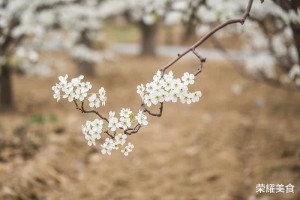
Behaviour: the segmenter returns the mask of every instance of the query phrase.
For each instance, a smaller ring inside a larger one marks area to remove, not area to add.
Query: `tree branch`
[[[142,125],[138,124],[133,128],[129,128],[125,130],[124,129],[124,134],[131,135],[138,132],[140,130],[141,126]]]
[[[245,21],[249,15],[253,2],[253,0],[249,0],[248,3],[247,7],[245,11],[241,17],[237,19],[232,19],[225,22],[219,25],[206,34],[198,41],[188,49],[184,52],[180,54],[178,54],[178,57],[162,68],[160,69],[164,74],[165,72],[165,71],[173,65],[183,57],[190,52],[193,52],[195,55],[195,49],[199,47],[202,44],[215,33],[218,31],[231,24],[239,23],[244,24]],[[197,70],[199,71],[195,74],[197,75],[201,72],[202,68],[202,65],[201,66],[201,70]],[[203,61],[200,57],[196,55],[199,59],[202,64]]]
[[[75,99],[74,101],[76,108],[77,109],[81,111],[83,113],[93,113],[97,115],[99,117],[104,120],[108,123],[109,123],[108,119],[100,114],[98,111],[92,110],[85,110],[84,106],[84,102],[81,103],[81,105],[80,107]]]
[[[159,113],[154,113],[150,111],[150,110],[146,108],[144,104],[142,104],[142,105],[144,112],[146,112],[150,115],[158,117],[161,117],[162,116],[163,108],[163,103],[160,103]]]
[[[238,23],[244,24],[245,21],[249,15],[253,2],[253,0],[249,0],[248,3],[246,10],[240,18],[234,19],[229,20],[219,25],[213,29],[205,35],[198,41],[188,49],[184,52],[182,54],[178,54],[178,57],[160,69],[160,70],[164,75],[165,71],[190,52],[191,52],[198,58],[200,63],[197,71],[194,75],[196,76],[202,72],[203,64],[204,63],[206,62],[206,58],[201,56],[196,50],[196,49],[215,33],[218,31],[231,24]],[[102,119],[109,123],[109,120],[105,117],[101,115],[98,111],[92,110],[86,110],[84,109],[84,105],[83,101],[80,107],[75,99],[74,103],[76,104],[76,109],[80,110],[83,113],[93,113],[100,117]],[[146,106],[144,102],[142,102],[141,105],[141,109],[142,111],[147,113],[152,116],[161,117],[163,112],[163,107],[164,103],[160,103],[159,112],[160,113],[155,113],[149,110]],[[128,128],[124,130],[124,134],[130,135],[134,134],[138,132],[142,126],[142,125],[137,123],[133,128]],[[113,139],[114,135],[110,134],[109,131],[105,131],[106,134]]]

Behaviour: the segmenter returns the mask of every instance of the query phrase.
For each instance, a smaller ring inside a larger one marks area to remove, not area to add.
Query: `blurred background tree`
[[[300,85],[299,73],[300,69],[299,64],[299,54],[300,50],[299,37],[299,28],[300,20],[299,1],[273,1],[269,0],[264,2],[264,6],[261,6],[260,1],[255,1],[250,16],[251,21],[243,26],[230,27],[215,36],[217,38],[212,40],[216,48],[226,49],[237,48],[241,51],[250,52],[260,51],[259,55],[252,56],[248,56],[243,59],[245,63],[247,73],[253,76],[252,78],[263,80],[276,86],[281,86],[290,83],[290,78],[298,85]],[[212,28],[222,21],[233,18],[241,14],[246,2],[207,0],[192,0],[188,1],[169,1],[169,9],[165,9],[164,20],[165,24],[182,24],[184,28],[183,35],[183,41],[188,41],[188,39],[196,40],[195,32],[199,36],[203,36]],[[238,41],[230,48],[226,42],[234,37]]]
[[[63,50],[69,53],[78,64],[79,74],[94,75],[94,63],[112,56],[110,52],[105,50],[104,37],[101,26],[101,23],[104,16],[99,13],[99,1],[93,1],[63,0],[59,1],[55,0],[46,1],[40,0],[29,1],[23,0],[0,0],[0,67],[1,71],[0,98],[0,105],[2,109],[10,109],[13,105],[13,95],[11,77],[12,73],[18,71],[29,74],[48,75],[51,73],[51,63],[43,63],[39,55],[42,52],[53,50]]]
[[[220,34],[217,34],[213,42],[217,48],[228,49],[227,39],[236,38],[238,42],[234,46],[241,51],[250,52],[249,56],[241,59],[245,61],[245,70],[252,78],[259,79],[276,86],[282,86],[286,84],[290,84],[291,80],[298,85],[300,85],[300,79],[299,54],[300,50],[299,37],[299,27],[300,21],[299,12],[299,2],[294,0],[292,1],[275,1],[267,0],[262,8],[260,1],[255,1],[250,16],[251,21],[241,28],[238,26],[228,28]],[[107,0],[102,2],[108,7],[113,7],[117,5],[119,12],[115,12],[114,15],[124,15],[130,21],[137,25],[140,31],[141,39],[141,55],[155,55],[157,43],[156,39],[159,28],[164,27],[170,33],[168,26],[173,25],[183,25],[184,29],[182,38],[186,43],[189,39],[193,41],[197,40],[197,36],[203,36],[213,27],[221,21],[238,16],[242,12],[246,2],[207,0],[189,0],[185,1],[181,0],[147,1],[129,0],[125,1],[115,0]],[[256,56],[255,60],[251,53],[258,51],[263,52]],[[241,31],[246,33],[247,36],[240,36]],[[170,34],[165,37],[169,39],[173,36]]]
[[[77,111],[64,103],[56,104],[52,97],[51,87],[57,80],[57,76],[68,73],[70,78],[78,74],[93,75],[87,79],[97,88],[102,86],[108,89],[109,106],[99,108],[107,114],[109,110],[127,106],[135,109],[140,100],[135,89],[137,84],[149,82],[153,72],[181,53],[219,23],[229,18],[239,17],[247,2],[239,0],[49,0],[0,0],[0,105],[2,109],[16,108],[8,113],[0,113],[0,199],[192,199],[251,199],[268,198],[268,194],[255,194],[255,183],[290,183],[296,185],[295,193],[285,194],[274,194],[279,199],[300,199],[299,182],[299,139],[300,93],[288,89],[300,87],[299,51],[299,0],[286,1],[268,0],[263,4],[255,0],[249,19],[243,26],[230,26],[212,37],[198,49],[202,56],[208,58],[203,72],[194,87],[203,91],[203,98],[201,103],[183,107],[179,104],[168,104],[161,120],[149,119],[152,125],[132,139],[138,150],[125,159],[116,154],[112,157],[101,157],[98,148],[88,148],[78,125],[86,119],[86,115],[78,115]],[[178,65],[174,71],[176,75],[194,71],[199,61],[187,55]],[[249,78],[245,79],[233,70],[232,65]],[[263,80],[275,87],[268,87],[253,80]],[[126,55],[113,56],[119,52]]]
[[[182,37],[186,42],[190,37],[194,40],[203,35],[211,28],[221,21],[239,15],[242,11],[246,2],[206,0],[157,0],[153,1],[147,0],[54,0],[47,1],[35,0],[31,2],[24,0],[1,0],[0,27],[0,37],[1,53],[0,57],[1,69],[1,108],[8,108],[12,106],[12,97],[11,74],[14,70],[34,74],[50,74],[52,65],[39,58],[39,54],[53,49],[57,51],[64,50],[73,58],[78,67],[78,74],[95,75],[95,64],[105,60],[113,60],[114,57],[105,40],[105,30],[102,24],[112,18],[123,17],[127,22],[136,26],[140,33],[141,38],[140,43],[141,55],[155,55],[157,47],[157,35],[162,27],[166,30],[168,39],[172,38],[171,26],[183,26],[183,33]],[[295,0],[291,1],[275,1],[267,0],[262,8],[260,1],[255,1],[250,15],[251,21],[241,28],[237,27],[226,29],[213,40],[217,48],[228,49],[227,38],[237,38],[239,51],[253,52],[259,50],[261,53],[243,58],[245,65],[246,72],[254,78],[264,80],[277,86],[289,84],[293,81],[296,85],[300,85],[299,48],[299,25],[300,21],[299,12],[299,2]],[[246,37],[239,36],[241,31],[246,32]]]

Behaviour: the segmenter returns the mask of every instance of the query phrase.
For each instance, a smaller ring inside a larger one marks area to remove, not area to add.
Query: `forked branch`
[[[93,113],[95,114],[100,118],[104,120],[108,123],[109,122],[107,118],[101,115],[98,111],[94,110],[85,110],[84,106],[84,102],[81,102],[81,106],[80,107],[75,99],[74,101],[76,108],[77,109],[81,111],[83,113]]]
[[[185,51],[182,53],[177,55],[177,58],[161,68],[160,70],[163,74],[178,61],[186,55],[191,52],[199,59],[199,63],[198,68],[194,75],[196,76],[200,74],[201,73],[203,68],[203,64],[206,62],[206,58],[199,54],[199,53],[195,50],[215,33],[227,26],[232,24],[239,23],[243,25],[245,21],[248,17],[253,3],[253,0],[249,0],[247,6],[246,10],[240,18],[232,19],[229,20],[222,23],[214,28],[206,34],[199,40],[189,48]],[[152,111],[147,108],[144,102],[142,102],[140,108],[141,111],[147,113],[152,116],[160,117],[162,116],[164,103],[162,102],[160,103],[159,112],[157,113],[152,112]],[[79,110],[83,113],[93,113],[95,114],[102,119],[109,123],[109,120],[105,117],[101,115],[98,111],[94,110],[85,110],[83,101],[79,106],[75,99],[74,104],[75,102],[76,108],[77,109]],[[124,134],[130,135],[134,134],[138,132],[142,126],[140,124],[136,124],[133,128],[128,128],[124,130]],[[112,138],[116,137],[107,131],[105,132]]]
[[[203,63],[207,60],[195,51],[195,50],[215,33],[227,26],[231,24],[239,23],[243,25],[245,21],[249,15],[253,2],[253,0],[249,0],[248,3],[247,7],[245,11],[241,17],[236,19],[231,19],[221,24],[214,28],[206,34],[199,40],[187,50],[180,54],[178,54],[178,57],[174,60],[160,69],[164,74],[165,72],[165,71],[190,52],[193,52],[200,61],[200,66],[201,66],[198,71],[195,75],[197,75],[201,72],[202,68],[202,63]]]
[[[182,53],[177,55],[178,57],[162,68],[160,69],[164,75],[166,70],[170,68],[172,66],[178,61],[186,55],[191,52],[198,58],[200,63],[199,63],[197,71],[194,75],[196,76],[201,73],[203,68],[203,64],[206,62],[206,58],[200,55],[196,50],[197,48],[213,35],[213,34],[227,26],[231,24],[239,23],[243,25],[245,21],[248,17],[252,7],[253,1],[254,0],[249,0],[245,11],[241,17],[236,19],[231,19],[219,25],[206,34],[198,41],[188,49]],[[144,103],[143,102],[141,106],[144,110],[144,111],[153,116],[160,117],[162,116],[163,107],[163,103],[161,103],[158,114],[152,112],[146,108]]]

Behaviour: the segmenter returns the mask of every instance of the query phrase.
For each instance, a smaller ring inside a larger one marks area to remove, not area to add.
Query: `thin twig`
[[[200,63],[197,71],[194,75],[196,76],[202,72],[203,67],[203,63],[207,62],[206,61],[206,58],[201,56],[201,55],[195,50],[215,33],[225,27],[231,24],[239,23],[244,24],[245,21],[249,15],[253,2],[253,0],[249,0],[248,3],[246,10],[240,18],[234,19],[229,20],[219,25],[213,29],[205,35],[193,45],[188,49],[182,53],[177,55],[177,58],[172,61],[160,69],[163,75],[167,69],[168,69],[187,54],[191,52],[198,58]],[[93,113],[100,117],[102,119],[109,123],[109,120],[105,117],[101,115],[98,111],[92,110],[86,110],[84,109],[84,105],[83,101],[80,107],[75,99],[74,103],[75,103],[77,109],[79,110],[83,113]],[[141,111],[146,112],[150,115],[158,117],[161,117],[163,112],[163,103],[160,103],[159,113],[155,113],[151,111],[145,106],[144,102],[142,102],[141,105]],[[134,134],[138,132],[142,126],[140,124],[136,124],[133,128],[129,128],[125,130],[124,129],[124,134],[130,135]],[[113,139],[115,135],[111,135],[108,130],[104,132]]]
[[[154,113],[150,111],[150,110],[146,108],[144,104],[142,104],[144,111],[145,112],[146,112],[150,115],[158,117],[161,117],[162,116],[163,108],[163,103],[160,103],[159,113]]]
[[[249,15],[253,2],[253,0],[249,0],[245,11],[241,17],[236,19],[232,19],[225,22],[219,25],[213,29],[205,35],[198,41],[188,49],[182,53],[177,55],[177,58],[172,61],[168,64],[161,68],[160,71],[164,74],[166,70],[172,66],[178,61],[190,52],[192,52],[199,60],[200,64],[199,64],[197,72],[193,75],[198,76],[202,71],[203,67],[203,63],[207,62],[206,61],[206,58],[201,56],[196,50],[196,48],[197,48],[213,35],[213,34],[227,26],[231,24],[240,23],[243,25],[245,21]],[[141,108],[142,110],[150,115],[158,117],[162,117],[163,107],[163,103],[161,103],[161,105],[159,109],[159,113],[154,113],[145,107],[145,105],[142,101]],[[134,133],[138,131],[139,130],[133,130]]]
[[[198,41],[188,49],[184,52],[180,54],[178,54],[178,57],[174,60],[169,63],[162,68],[161,69],[162,72],[165,73],[165,71],[173,65],[183,57],[187,54],[192,51],[194,53],[195,53],[195,49],[197,48],[213,35],[213,34],[227,26],[231,24],[240,23],[243,25],[245,21],[249,15],[253,2],[253,0],[249,0],[248,3],[247,7],[241,18],[236,19],[232,19],[225,22],[219,25],[206,34]],[[202,62],[201,57],[200,57],[196,55],[199,59],[201,63]],[[198,72],[197,75],[199,74]]]
[[[112,139],[116,138],[114,136],[110,134],[108,130],[107,130],[103,133],[105,133]]]
[[[74,101],[76,108],[77,109],[81,111],[83,113],[93,113],[97,115],[99,117],[104,120],[108,123],[109,123],[108,119],[100,114],[98,111],[94,110],[85,110],[84,106],[84,102],[81,103],[81,105],[80,107],[75,99]]]
[[[140,130],[141,126],[142,125],[138,124],[133,128],[129,128],[123,132],[125,133],[123,134],[131,135],[138,132]]]

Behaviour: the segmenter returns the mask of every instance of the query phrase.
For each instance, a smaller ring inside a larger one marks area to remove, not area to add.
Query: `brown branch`
[[[93,113],[97,115],[99,117],[104,120],[108,123],[109,123],[108,119],[100,114],[98,111],[92,110],[85,110],[84,106],[84,102],[81,103],[81,105],[80,107],[75,99],[74,101],[76,108],[77,109],[81,111],[83,113]]]
[[[126,130],[124,130],[124,134],[131,135],[138,132],[142,126],[139,124],[138,124],[133,128],[129,128]]]
[[[215,33],[225,27],[231,24],[238,23],[244,24],[245,21],[249,15],[253,2],[253,0],[249,0],[248,3],[247,7],[245,11],[241,17],[237,19],[232,19],[225,22],[219,25],[213,29],[205,35],[198,41],[188,49],[184,52],[182,54],[178,54],[178,57],[174,60],[160,69],[160,70],[164,75],[165,71],[190,52],[191,52],[199,59],[200,63],[197,71],[194,75],[196,76],[202,72],[203,64],[206,60],[206,58],[201,56],[196,50],[196,49]],[[98,111],[92,110],[86,110],[84,109],[84,105],[83,101],[80,107],[75,99],[74,103],[76,104],[76,109],[80,110],[83,113],[93,113],[100,117],[102,119],[109,123],[109,120],[105,117],[102,116]],[[163,112],[163,103],[160,103],[159,113],[155,113],[146,108],[146,107],[143,101],[141,104],[141,111],[146,112],[150,115],[158,117],[161,117]],[[132,128],[129,128],[125,130],[124,129],[124,134],[130,135],[134,134],[138,132],[142,126],[143,125],[137,124]],[[115,135],[111,135],[108,130],[104,132],[113,139]]]
[[[200,64],[199,64],[197,72],[193,75],[196,76],[200,73],[202,72],[203,64],[204,63],[206,62],[206,58],[201,56],[196,50],[197,49],[192,49],[192,51],[195,55],[195,56],[199,58],[200,62]]]
[[[105,133],[112,139],[116,138],[114,136],[110,134],[108,130],[107,130],[103,133]]]
[[[253,0],[249,0],[248,3],[247,7],[245,11],[241,17],[237,19],[232,19],[225,22],[219,25],[213,29],[205,35],[198,41],[188,49],[182,53],[177,55],[179,56],[178,57],[162,68],[159,70],[164,74],[166,70],[172,66],[183,57],[190,52],[191,52],[199,59],[200,63],[197,71],[194,75],[196,76],[202,72],[203,64],[204,63],[206,62],[206,58],[201,56],[196,50],[196,48],[197,48],[213,35],[213,34],[227,26],[231,24],[238,23],[244,24],[245,21],[249,15],[253,2]],[[163,104],[162,102],[159,109],[159,113],[154,113],[148,109],[146,107],[144,103],[142,101],[141,108],[142,110],[150,115],[158,117],[162,116],[163,108]],[[129,129],[125,130],[124,133],[130,135],[134,133],[138,132],[141,127],[142,126],[138,124],[136,127]]]
[[[178,57],[174,60],[160,69],[163,73],[169,68],[173,65],[183,57],[190,52],[193,52],[195,55],[195,49],[197,48],[213,35],[213,34],[227,26],[231,24],[239,23],[244,24],[245,21],[249,15],[253,2],[253,0],[249,0],[248,3],[247,7],[245,11],[241,17],[236,19],[232,19],[225,22],[219,25],[206,34],[198,41],[188,49],[184,52],[180,54],[178,54]],[[199,57],[196,55],[199,59],[201,63],[202,62],[201,57]],[[200,70],[197,70],[199,71],[195,74],[198,75]]]
[[[159,113],[154,113],[150,111],[150,110],[146,108],[144,104],[142,104],[143,110],[143,111],[148,113],[148,114],[153,116],[160,117],[162,116],[163,108],[163,103],[160,103]]]

